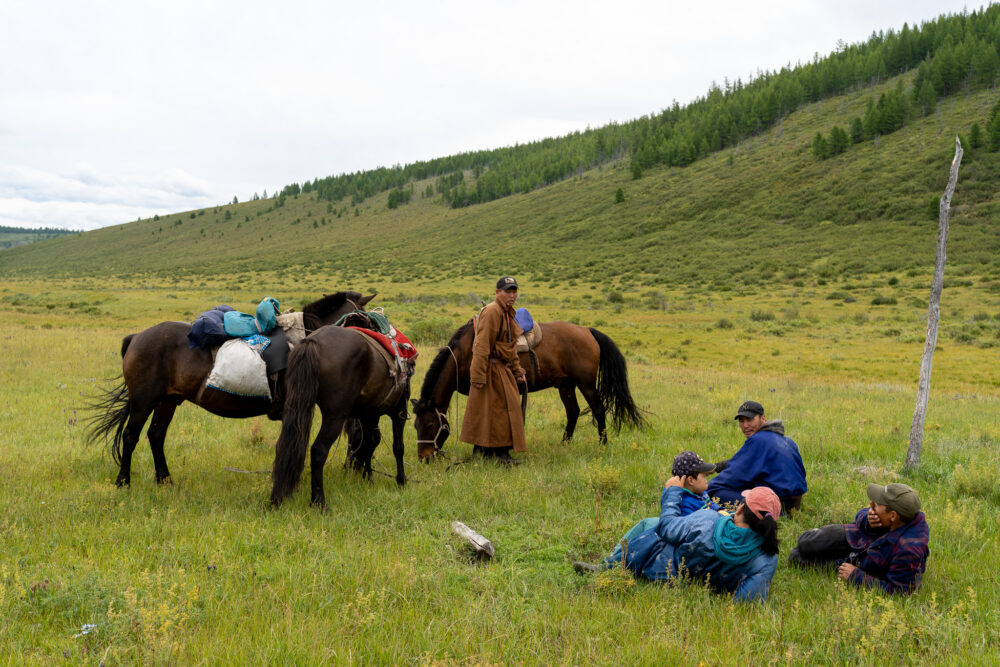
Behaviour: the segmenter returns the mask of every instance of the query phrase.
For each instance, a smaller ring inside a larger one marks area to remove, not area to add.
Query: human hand
[[[485,383],[478,383],[475,382],[471,383],[474,388],[478,389],[482,389],[485,387]]]
[[[522,373],[521,375],[516,378],[516,382],[519,383],[526,383],[526,373]]]
[[[681,480],[679,476],[673,476],[665,482],[665,487],[669,488],[673,486],[682,486]]]
[[[869,527],[877,528],[882,526],[881,520],[877,514],[874,509],[875,504],[871,502],[871,506],[868,511],[867,515],[867,519]]]
[[[848,563],[842,563],[838,568],[838,576],[845,581],[849,579],[852,574],[857,568],[855,565]]]

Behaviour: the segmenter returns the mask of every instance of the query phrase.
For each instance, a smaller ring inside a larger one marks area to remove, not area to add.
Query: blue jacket
[[[706,492],[699,495],[685,489],[681,495],[680,516],[686,516],[696,511],[708,508],[716,511],[721,510],[721,506],[711,501]],[[637,536],[651,528],[655,528],[659,521],[659,517],[649,517],[638,522],[621,538],[613,551],[611,558],[608,562],[619,562],[623,543],[630,543]],[[664,501],[668,486],[661,496],[661,508]]]
[[[929,529],[923,512],[919,512],[911,521],[893,531],[888,531],[885,527],[875,528],[868,525],[868,507],[859,510],[854,524],[845,525],[848,543],[859,552],[854,558],[843,559],[839,562],[850,562],[858,567],[849,578],[850,583],[867,588],[880,587],[885,593],[909,595],[920,587],[929,552]]]
[[[769,487],[781,498],[800,496],[806,493],[807,489],[805,469],[796,443],[784,435],[784,428],[780,421],[766,422],[763,428],[748,438],[740,449],[728,462],[728,466],[711,480],[708,487],[708,494],[725,502],[742,501],[741,491],[762,485]]]
[[[203,312],[195,319],[188,334],[190,349],[199,348],[210,349],[221,345],[231,338],[226,332],[224,326],[224,313],[234,311],[230,306],[222,304],[211,310]]]
[[[661,498],[661,512],[658,524],[635,538],[628,545],[624,560],[625,566],[634,572],[652,580],[668,580],[682,575],[698,580],[707,580],[712,589],[731,593],[737,601],[765,600],[768,594],[770,583],[776,570],[778,557],[758,550],[750,560],[740,565],[727,565],[715,555],[714,538],[715,523],[725,518],[711,509],[699,510],[687,516],[680,515],[684,490],[680,487],[668,487]],[[622,554],[617,551],[611,562],[622,560]]]

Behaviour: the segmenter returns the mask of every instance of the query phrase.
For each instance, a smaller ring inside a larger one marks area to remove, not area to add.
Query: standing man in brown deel
[[[475,334],[470,372],[470,389],[460,439],[474,445],[474,453],[495,457],[498,462],[515,466],[521,462],[510,456],[510,451],[526,452],[524,428],[517,383],[527,381],[518,359],[515,342],[522,331],[515,321],[514,304],[518,296],[518,286],[515,278],[507,276],[497,281],[495,301],[483,307],[474,324]]]

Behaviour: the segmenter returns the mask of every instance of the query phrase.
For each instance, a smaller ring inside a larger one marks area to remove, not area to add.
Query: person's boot
[[[576,561],[573,564],[574,571],[581,575],[594,574],[600,572],[604,569],[598,564]]]
[[[497,462],[501,464],[510,466],[521,465],[521,460],[511,457],[510,452],[512,451],[512,447],[509,447],[496,450],[496,454]]]

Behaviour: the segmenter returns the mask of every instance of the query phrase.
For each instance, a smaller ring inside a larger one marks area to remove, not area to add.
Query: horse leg
[[[607,444],[606,423],[606,417],[605,408],[599,397],[597,389],[595,385],[584,385],[580,384],[579,388],[590,408],[597,424],[600,444]]]
[[[570,442],[574,433],[580,412],[579,406],[576,395],[576,390],[575,386],[571,380],[564,380],[558,387],[559,394],[565,409],[567,421],[562,442],[566,443]]]
[[[176,410],[177,404],[168,400],[159,403],[154,410],[152,420],[147,431],[147,437],[149,441],[154,463],[156,480],[157,483],[170,484],[170,475],[163,450],[166,433]]]
[[[355,459],[354,464],[355,469],[361,471],[364,479],[371,480],[372,474],[372,461],[375,450],[381,441],[381,432],[379,428],[379,415],[374,417],[360,421],[363,434],[363,446],[358,458]]]
[[[390,416],[392,424],[392,434],[393,440],[392,444],[393,452],[396,462],[397,471],[396,476],[397,485],[401,487],[405,485],[406,480],[404,466],[404,429],[406,422],[406,397],[396,406]]]
[[[145,423],[153,409],[147,406],[137,407],[134,403],[130,409],[127,424],[122,434],[120,458],[120,470],[115,482],[116,486],[121,487],[130,486],[130,476],[132,456]]]
[[[324,511],[328,509],[325,500],[323,478],[324,466],[329,454],[329,450],[340,434],[344,426],[345,418],[330,418],[324,415],[320,429],[311,447],[310,456],[312,491],[311,504],[318,506]]]

